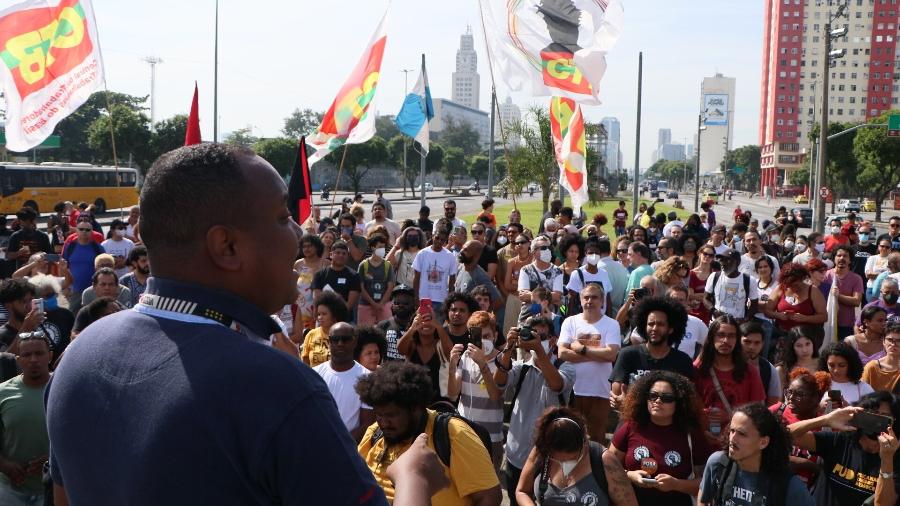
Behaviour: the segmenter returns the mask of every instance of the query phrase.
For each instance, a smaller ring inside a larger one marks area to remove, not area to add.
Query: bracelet
[[[495,357],[494,361],[495,365],[502,371],[506,373],[510,372],[511,368],[512,367],[508,368],[503,365],[500,360],[500,356],[499,354]]]

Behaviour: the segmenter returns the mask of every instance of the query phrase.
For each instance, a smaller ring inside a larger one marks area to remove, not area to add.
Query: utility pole
[[[701,144],[701,132],[703,129],[703,119],[704,113],[700,113],[698,116],[697,137],[696,152],[696,162],[695,183],[694,194],[695,192],[694,205],[694,212],[699,214],[699,191],[700,187],[699,183],[700,179],[700,166]]]
[[[487,198],[493,198],[493,179],[494,161],[495,153],[494,155],[495,134],[496,112],[498,107],[495,87],[492,85],[491,101],[490,128],[489,160],[488,165]]]
[[[641,125],[641,111],[642,89],[642,69],[643,53],[639,52],[638,80],[637,89],[637,111],[636,132],[635,149],[634,172],[633,187],[632,210],[632,217],[637,216],[638,210],[639,174],[640,145]]]
[[[403,177],[403,184],[404,198],[406,195],[405,191],[406,189],[406,175],[408,170],[407,161],[407,151],[406,136],[403,136],[403,170],[404,168]],[[408,73],[413,71],[416,69],[402,69],[399,71],[404,73],[404,101],[406,96],[408,94]],[[414,188],[411,188],[411,190],[414,196]]]
[[[155,129],[155,99],[156,95],[155,91],[156,69],[156,65],[164,62],[161,58],[153,56],[143,57],[143,61],[149,64],[151,69],[150,103],[150,123],[151,129]]]

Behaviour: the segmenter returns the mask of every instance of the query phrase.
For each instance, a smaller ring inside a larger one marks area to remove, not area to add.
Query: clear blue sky
[[[757,143],[762,31],[763,0],[701,0],[690,2],[655,0],[625,0],[625,31],[610,56],[602,90],[603,106],[585,108],[589,121],[598,121],[605,116],[618,116],[622,125],[622,149],[626,166],[633,166],[638,51],[644,51],[644,82],[641,166],[648,166],[659,128],[672,128],[673,142],[692,141],[700,104],[699,89],[702,78],[718,72],[737,79],[734,147]],[[284,1],[280,0],[220,0],[219,134],[251,125],[256,136],[277,136],[285,118],[295,107],[325,110],[359,57],[386,7],[387,0]],[[150,69],[141,58],[155,55],[165,62],[157,67],[157,120],[188,111],[194,81],[199,82],[201,125],[204,139],[212,139],[214,0],[136,2],[132,1],[94,0],[110,90],[139,95],[150,94]],[[476,39],[482,86],[482,109],[488,109],[490,80],[476,1],[393,0],[388,28],[388,42],[376,101],[380,113],[395,114],[403,100],[404,84],[402,69],[416,69],[422,52],[427,56],[430,82],[435,96],[449,98],[459,36],[472,24]],[[524,108],[531,103],[546,106],[548,99],[513,95],[514,101]],[[500,101],[508,95],[504,83],[497,82]],[[415,83],[416,73],[410,73],[410,87]]]

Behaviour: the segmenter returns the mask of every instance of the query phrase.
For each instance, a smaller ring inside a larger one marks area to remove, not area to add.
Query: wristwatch
[[[894,477],[894,473],[879,472],[879,476],[884,479],[893,479]]]

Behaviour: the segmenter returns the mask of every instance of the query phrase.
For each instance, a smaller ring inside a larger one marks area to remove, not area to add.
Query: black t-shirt
[[[78,312],[75,317],[74,324],[72,330],[76,332],[81,332],[88,326],[92,323],[90,314],[87,306],[83,306]]]
[[[357,272],[351,270],[345,266],[342,270],[338,271],[328,267],[316,273],[313,280],[312,287],[315,290],[324,290],[325,286],[329,286],[332,290],[342,296],[345,301],[348,301],[350,292],[355,291],[360,292],[360,278]]]
[[[0,255],[0,279],[10,278],[16,269],[16,262],[13,260],[6,260],[6,255]],[[0,230],[0,250],[4,250],[8,249],[10,238],[13,232],[5,227]]]
[[[445,324],[444,328],[453,344],[461,344],[465,346],[471,342],[468,330],[466,330],[463,334],[459,335],[454,335],[450,330],[449,326]]]
[[[31,254],[39,252],[53,253],[49,238],[45,233],[37,230],[25,229],[21,229],[11,234],[8,245],[8,251],[12,253],[18,252],[24,246],[28,246]],[[27,256],[17,260],[17,266],[20,267],[24,265],[29,261]]]
[[[485,245],[480,256],[478,263],[487,273],[489,263],[498,264],[499,262],[498,258],[497,251],[493,246]]]
[[[39,330],[43,331],[51,341],[54,360],[61,355],[70,342],[71,333],[75,320],[75,316],[68,310],[64,308],[58,308],[46,311],[46,320],[39,326]]]
[[[816,452],[823,460],[822,470],[828,483],[824,490],[817,492],[817,504],[830,504],[844,506],[860,506],[869,496],[874,495],[880,468],[880,455],[864,452],[857,442],[855,434],[850,432],[815,432]],[[895,473],[895,490],[900,490],[900,475]],[[899,455],[895,454],[894,465],[897,466],[900,461]],[[829,498],[822,498],[819,493],[826,494]]]
[[[377,324],[377,328],[381,329],[385,333],[385,337],[387,342],[387,351],[385,360],[391,360],[404,361],[405,357],[397,351],[397,345],[400,339],[408,329],[409,325],[402,326],[397,322],[396,317],[392,317]]]
[[[694,377],[694,370],[691,358],[683,352],[673,348],[663,359],[656,359],[651,356],[645,344],[634,346],[628,346],[620,351],[609,379],[610,383],[615,382],[630,384],[638,377],[647,372],[654,370],[664,370],[678,373],[690,379]]]
[[[9,348],[13,341],[18,335],[18,330],[12,327],[7,323],[0,327],[0,351],[4,351]]]
[[[877,254],[877,243],[871,243],[867,245],[858,244],[853,246],[853,257],[851,265],[851,270],[860,276],[864,281],[867,279],[865,273],[865,266],[869,257],[873,255]]]

